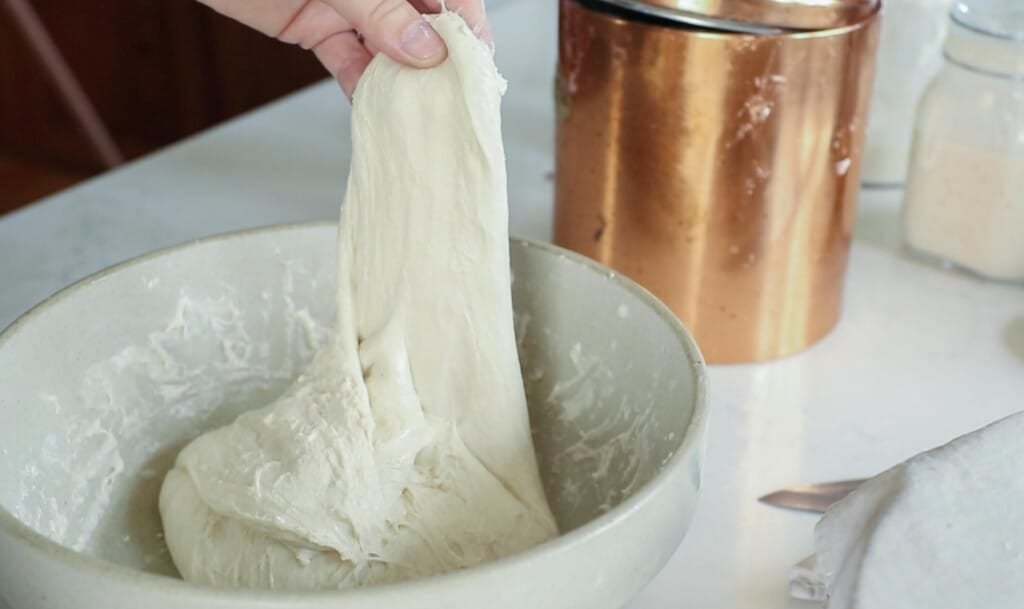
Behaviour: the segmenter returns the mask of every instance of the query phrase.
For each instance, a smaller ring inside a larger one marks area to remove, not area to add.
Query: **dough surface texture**
[[[161,490],[160,510],[171,555],[185,580],[202,584],[297,591],[335,589],[407,580],[472,566],[529,548],[558,534],[542,488],[533,449],[513,326],[504,157],[500,126],[500,100],[505,87],[488,48],[455,13],[430,18],[449,48],[449,58],[437,69],[419,70],[403,67],[381,54],[371,64],[356,90],[352,117],[353,159],[339,230],[338,311],[334,336],[299,379],[273,404],[241,415],[234,423],[201,436],[181,451]]]

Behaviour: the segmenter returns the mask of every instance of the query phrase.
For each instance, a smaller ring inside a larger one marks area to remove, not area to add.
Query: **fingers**
[[[296,44],[308,50],[315,48],[324,41],[337,34],[352,30],[352,26],[330,6],[321,2],[307,2],[297,12],[293,14],[288,22],[276,35],[278,39],[292,44]]]
[[[314,0],[306,2],[301,0],[280,0],[292,6],[291,16],[275,34],[281,39],[313,50],[319,60],[341,85],[346,95],[351,99],[359,79],[375,53],[382,52],[403,63],[417,67],[430,67],[443,61],[447,53],[444,43],[421,14],[440,11],[444,8],[459,13],[481,38],[493,45],[490,28],[487,22],[482,0]],[[231,4],[240,0],[202,0],[211,3]],[[245,0],[263,2],[269,0]]]
[[[199,0],[204,4],[222,14],[232,18],[265,34],[275,36],[307,2],[307,0]]]
[[[312,48],[317,58],[340,84],[347,97],[352,99],[359,79],[373,57],[354,32],[350,30],[338,33],[325,39]]]
[[[416,67],[432,67],[444,61],[447,52],[443,41],[417,10],[406,0],[326,0],[329,4],[357,30],[373,48],[378,49],[397,61]]]
[[[484,0],[417,0],[416,4],[421,5],[423,12],[439,13],[443,8],[459,14],[481,39],[493,44],[493,36],[486,15]]]

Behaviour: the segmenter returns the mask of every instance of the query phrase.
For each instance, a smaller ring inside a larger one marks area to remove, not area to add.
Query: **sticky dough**
[[[450,50],[447,62],[431,70],[406,69],[381,54],[371,63],[356,92],[352,117],[353,161],[340,224],[338,310],[334,339],[281,398],[193,441],[179,455],[161,490],[160,507],[167,543],[182,577],[192,582],[221,586],[304,590],[333,589],[397,581],[465,568],[528,548],[556,535],[556,526],[542,490],[532,445],[513,328],[507,231],[507,201],[499,107],[504,85],[488,49],[456,14],[446,13],[431,19]]]

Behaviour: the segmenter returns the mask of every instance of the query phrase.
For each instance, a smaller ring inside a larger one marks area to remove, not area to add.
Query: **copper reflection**
[[[719,34],[632,18],[597,8],[602,3],[561,0],[555,238],[557,243],[590,256],[639,281],[670,306],[692,330],[710,363],[759,361],[794,353],[823,337],[837,323],[858,192],[862,138],[872,81],[878,14],[845,29],[790,36]]]

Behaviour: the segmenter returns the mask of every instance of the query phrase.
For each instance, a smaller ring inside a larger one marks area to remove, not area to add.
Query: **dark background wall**
[[[191,0],[104,0],[100,2],[79,2],[67,0],[32,0],[32,4],[123,152],[132,159],[326,77],[312,54],[273,40],[236,23]],[[0,213],[102,171],[103,166],[67,110],[42,67],[0,0]]]

